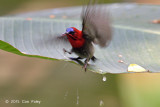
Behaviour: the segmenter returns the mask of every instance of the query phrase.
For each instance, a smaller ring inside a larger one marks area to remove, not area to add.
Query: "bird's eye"
[[[69,34],[74,35],[75,32],[71,31],[70,30]]]

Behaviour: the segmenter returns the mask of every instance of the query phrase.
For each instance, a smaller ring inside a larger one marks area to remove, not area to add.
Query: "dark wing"
[[[55,34],[53,35],[52,35],[45,37],[46,38],[42,41],[47,45],[52,45],[52,43],[56,44],[60,44],[61,43],[66,44],[67,43],[68,45],[69,42],[67,38],[67,36],[63,36],[60,34]]]
[[[68,43],[69,42],[67,36],[61,36],[63,35],[59,36],[60,35],[56,36],[52,39],[59,41],[67,42]]]
[[[101,5],[97,6],[95,1],[90,0],[89,5],[88,3],[87,7],[83,7],[82,13],[81,18],[82,16],[82,27],[83,37],[88,40],[93,42],[101,46],[102,47],[103,47],[107,46],[110,42],[112,38],[112,33],[110,23],[109,13],[106,8],[103,8],[99,6]]]

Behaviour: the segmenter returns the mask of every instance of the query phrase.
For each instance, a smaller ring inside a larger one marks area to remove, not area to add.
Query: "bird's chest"
[[[91,58],[93,56],[94,52],[94,48],[92,44],[93,43],[88,42],[84,42],[86,43],[80,48],[72,48],[72,51],[76,53],[76,54],[82,58]]]
[[[73,48],[81,48],[84,44],[84,39],[80,40],[74,40],[76,41],[72,40],[69,40],[71,45],[72,45]]]
[[[85,43],[85,39],[83,37],[79,38],[71,37],[69,35],[68,39],[70,43],[73,48],[79,48],[83,47],[83,46]]]

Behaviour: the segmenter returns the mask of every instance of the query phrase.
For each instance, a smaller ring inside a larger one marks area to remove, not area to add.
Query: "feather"
[[[82,29],[83,37],[89,41],[90,41],[101,46],[102,47],[108,46],[108,45],[110,42],[112,38],[112,32],[111,30],[109,12],[105,9],[99,6],[97,6],[97,1],[90,0],[89,5],[88,3],[87,7],[83,7],[82,14],[81,13],[82,23]]]
[[[63,43],[68,44],[69,44],[69,42],[67,38],[67,36],[64,36],[59,34],[55,34],[48,37],[49,38],[46,37],[44,41],[46,45],[51,45],[53,43],[57,43],[58,44],[62,43],[65,44]]]

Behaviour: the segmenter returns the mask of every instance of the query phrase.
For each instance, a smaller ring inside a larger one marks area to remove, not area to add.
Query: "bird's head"
[[[63,36],[67,36],[69,40],[70,39],[77,40],[77,38],[81,38],[82,37],[81,33],[82,32],[74,27],[69,27],[68,29],[67,27],[65,34],[64,32]]]
[[[63,36],[67,36],[68,39],[72,46],[72,47],[77,48],[82,47],[84,43],[84,38],[82,36],[82,31],[79,30],[74,27],[69,27],[68,29],[67,27],[65,34],[64,32]]]
[[[68,35],[69,34],[74,35],[75,33],[75,32],[74,28],[70,27],[71,28],[67,28],[65,34]]]
[[[75,32],[75,28],[71,27],[67,28],[65,34],[64,32],[63,36],[73,35],[72,36],[74,35],[76,31]]]

